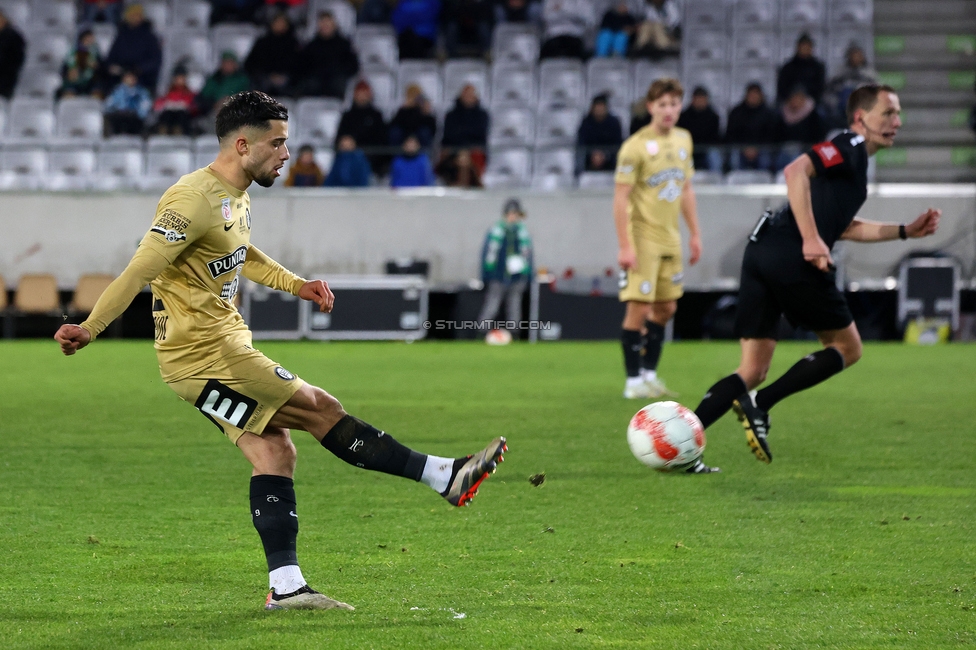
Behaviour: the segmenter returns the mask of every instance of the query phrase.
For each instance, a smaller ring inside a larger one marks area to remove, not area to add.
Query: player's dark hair
[[[265,93],[258,91],[244,91],[231,96],[216,115],[216,134],[219,141],[228,135],[246,127],[255,128],[266,131],[271,129],[270,120],[288,120],[288,112],[287,108]]]
[[[896,90],[892,86],[885,84],[870,83],[861,86],[855,89],[851,94],[848,99],[846,107],[846,113],[848,124],[853,124],[855,111],[859,110],[870,111],[876,104],[879,93],[883,92],[896,93]]]
[[[647,93],[646,101],[653,102],[665,95],[675,95],[680,99],[684,96],[684,90],[679,80],[672,78],[660,78],[652,83]]]

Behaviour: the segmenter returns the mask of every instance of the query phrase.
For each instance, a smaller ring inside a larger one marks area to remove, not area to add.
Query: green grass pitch
[[[470,508],[453,509],[424,486],[346,466],[302,433],[294,433],[300,454],[296,482],[301,526],[298,555],[311,586],[358,607],[354,612],[263,612],[267,576],[258,536],[251,526],[247,498],[248,464],[211,424],[161,383],[150,342],[99,341],[73,358],[62,358],[54,341],[0,342],[0,644],[7,648],[949,648],[976,645],[976,346],[914,347],[871,343],[855,368],[773,409],[772,466],[761,465],[750,453],[731,413],[709,430],[706,459],[724,470],[715,476],[657,474],[634,461],[626,445],[625,425],[641,404],[623,400],[620,347],[613,343],[514,345],[500,349],[472,343],[263,343],[266,354],[340,398],[346,409],[422,451],[451,456],[474,451],[498,433],[509,437],[510,453]],[[661,374],[692,408],[710,383],[734,369],[739,356],[736,343],[678,343],[666,347]],[[777,350],[774,377],[816,344],[790,343]],[[548,479],[534,488],[528,476],[543,472]]]

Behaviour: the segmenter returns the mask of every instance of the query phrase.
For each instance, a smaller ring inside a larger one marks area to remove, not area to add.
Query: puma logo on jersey
[[[207,266],[213,279],[231,271],[244,264],[247,251],[247,245],[242,245],[231,253],[223,257],[209,261]]]
[[[167,229],[155,226],[149,230],[160,234],[170,243],[174,243],[178,241],[186,241],[186,235],[175,230]]]

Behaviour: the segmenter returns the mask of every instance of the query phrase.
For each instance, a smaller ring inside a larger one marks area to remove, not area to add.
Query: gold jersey
[[[159,202],[154,220],[127,269],[106,291],[83,326],[96,336],[128,306],[134,296],[149,280],[153,295],[153,316],[155,324],[155,346],[164,382],[176,381],[191,376],[251,342],[251,334],[234,303],[242,275],[256,282],[297,295],[305,280],[283,268],[250,244],[251,221],[250,202],[247,192],[236,189],[207,167],[184,176],[166,191]]]
[[[658,135],[651,125],[641,129],[624,142],[619,152],[615,178],[616,183],[632,185],[628,208],[628,231],[635,246],[649,245],[662,250],[679,250],[681,245],[679,222],[681,194],[685,184],[694,174],[692,140],[689,131],[675,126],[666,136]]]

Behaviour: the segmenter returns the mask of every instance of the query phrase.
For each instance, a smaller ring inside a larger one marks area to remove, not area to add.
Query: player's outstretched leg
[[[773,459],[767,442],[767,438],[770,427],[768,412],[757,407],[755,403],[755,393],[746,393],[734,399],[733,408],[746,433],[747,443],[757,459],[768,464]]]

